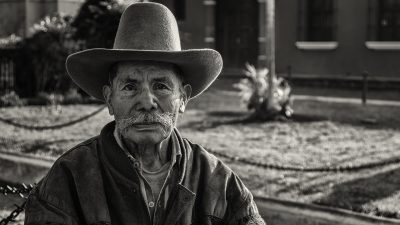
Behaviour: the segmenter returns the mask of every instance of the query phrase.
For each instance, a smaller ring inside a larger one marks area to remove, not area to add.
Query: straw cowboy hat
[[[66,59],[66,68],[73,81],[86,92],[96,98],[104,101],[102,91],[102,87],[108,83],[109,71],[110,66],[119,61],[130,61],[135,60],[154,61],[171,63],[176,65],[181,69],[184,81],[192,86],[192,98],[197,96],[210,86],[222,70],[222,60],[221,56],[217,51],[210,49],[197,49],[181,50],[180,40],[178,28],[175,18],[168,8],[160,4],[147,2],[149,3],[137,3],[129,6],[122,15],[112,49],[98,48],[90,49],[72,54]]]

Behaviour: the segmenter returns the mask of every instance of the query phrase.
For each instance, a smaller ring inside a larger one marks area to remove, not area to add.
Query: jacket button
[[[154,205],[155,205],[153,201],[150,201],[148,205],[149,205],[150,208],[154,207]]]
[[[134,162],[133,165],[135,168],[139,168],[140,167],[140,163],[138,162]]]

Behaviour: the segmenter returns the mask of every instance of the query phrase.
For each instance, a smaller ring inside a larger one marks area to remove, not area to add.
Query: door
[[[216,47],[223,57],[225,68],[238,68],[243,69],[245,62],[249,62],[253,64],[257,64],[258,46],[258,30],[259,25],[258,10],[258,4],[256,0],[217,0],[216,11]]]

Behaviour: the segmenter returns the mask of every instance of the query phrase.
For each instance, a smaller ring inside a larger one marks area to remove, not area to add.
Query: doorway
[[[244,64],[248,62],[256,66],[258,53],[258,44],[259,22],[258,2],[255,0],[217,0],[216,9],[216,24],[215,28],[216,40],[216,48],[221,54],[223,58],[225,68],[234,69],[240,69],[244,68]]]

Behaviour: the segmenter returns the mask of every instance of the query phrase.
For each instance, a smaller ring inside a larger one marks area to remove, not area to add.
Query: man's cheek
[[[128,103],[123,103],[120,102],[112,104],[114,115],[115,119],[124,119],[131,116],[130,113],[129,114],[131,108]]]
[[[160,104],[160,108],[161,108],[163,112],[168,112],[175,113],[179,107],[179,99],[172,99],[174,100],[165,101]]]

